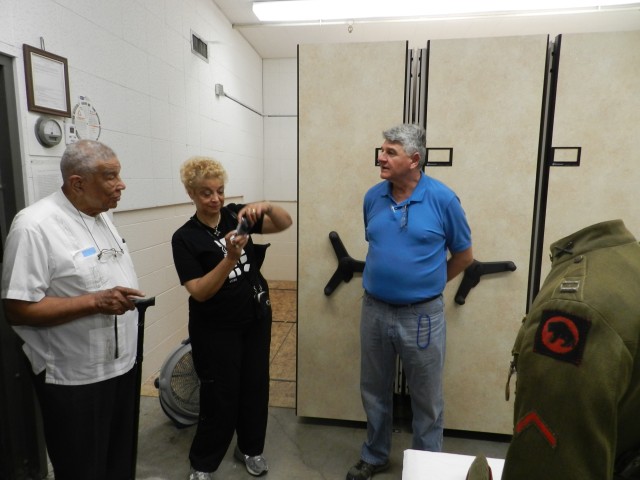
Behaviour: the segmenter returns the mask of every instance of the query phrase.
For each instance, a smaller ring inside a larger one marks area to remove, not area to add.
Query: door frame
[[[30,478],[45,478],[48,470],[46,450],[38,407],[31,380],[30,368],[21,348],[21,341],[5,320],[3,308],[0,308],[0,431],[5,432],[0,439],[0,478],[11,480],[18,480]],[[25,206],[25,194],[22,169],[17,101],[17,91],[15,81],[16,58],[0,53],[0,247],[0,267],[2,266],[3,248],[11,222],[16,213]]]

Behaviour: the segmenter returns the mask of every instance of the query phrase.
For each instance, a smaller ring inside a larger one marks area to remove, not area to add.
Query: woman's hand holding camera
[[[235,230],[230,232],[225,236],[225,240],[227,248],[227,257],[228,257],[236,261],[240,258],[243,249],[250,237],[246,234],[240,235],[239,236]]]

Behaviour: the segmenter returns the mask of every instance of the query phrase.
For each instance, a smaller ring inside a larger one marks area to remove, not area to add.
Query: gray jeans
[[[443,397],[442,378],[445,355],[446,329],[442,296],[428,302],[404,306],[395,306],[379,301],[365,293],[362,304],[360,333],[361,347],[361,393],[363,405],[367,416],[367,439],[362,448],[361,458],[371,464],[381,464],[387,462],[390,452],[393,421],[393,389],[396,367],[396,355],[401,358],[411,397],[413,438],[412,448],[418,450],[441,451],[443,434]]]

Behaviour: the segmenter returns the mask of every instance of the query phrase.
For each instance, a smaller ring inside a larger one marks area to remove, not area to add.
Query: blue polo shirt
[[[366,239],[369,245],[363,275],[363,286],[366,292],[378,299],[392,304],[409,304],[439,295],[443,292],[447,281],[447,252],[456,253],[472,247],[470,228],[458,197],[451,189],[441,182],[421,173],[421,178],[409,199],[397,204],[391,194],[391,182],[384,181],[374,186],[365,194],[363,208]]]

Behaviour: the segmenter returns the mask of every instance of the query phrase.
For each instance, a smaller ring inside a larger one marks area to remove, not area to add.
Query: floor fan
[[[164,412],[174,423],[177,427],[182,428],[188,427],[197,423],[199,412],[199,397],[200,383],[194,368],[193,363],[190,340],[186,338],[167,358],[161,368],[159,376],[154,382],[159,391],[159,401]]]

